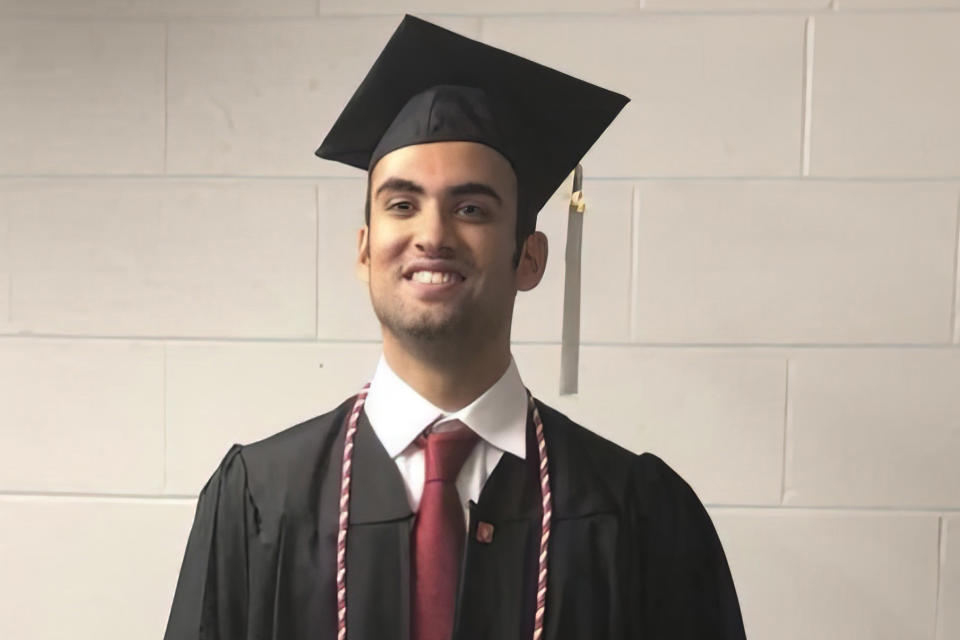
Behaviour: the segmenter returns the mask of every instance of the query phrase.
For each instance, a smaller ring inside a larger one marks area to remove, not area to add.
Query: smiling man
[[[622,96],[407,16],[316,153],[369,171],[365,223],[358,233],[357,274],[367,285],[383,338],[383,353],[370,384],[335,410],[251,445],[234,445],[201,492],[165,637],[169,640],[310,639],[515,640],[742,639],[745,635],[731,574],[711,520],[691,488],[656,455],[634,455],[569,420],[527,393],[509,347],[515,295],[538,285],[547,263],[547,238],[535,229],[537,213],[628,100]]]

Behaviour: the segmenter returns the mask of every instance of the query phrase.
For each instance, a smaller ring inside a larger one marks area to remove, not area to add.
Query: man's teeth
[[[453,273],[447,272],[417,271],[412,274],[411,279],[418,282],[430,284],[438,284],[447,283],[459,278]]]

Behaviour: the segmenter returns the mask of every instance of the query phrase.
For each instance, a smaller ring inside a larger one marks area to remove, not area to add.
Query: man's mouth
[[[448,271],[438,271],[418,270],[411,273],[408,279],[421,283],[428,284],[445,284],[453,282],[458,282],[464,280],[463,276],[456,272]]]

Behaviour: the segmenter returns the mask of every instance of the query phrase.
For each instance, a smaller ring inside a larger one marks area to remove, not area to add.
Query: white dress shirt
[[[395,373],[382,355],[369,388],[364,409],[374,431],[388,453],[395,462],[405,483],[411,510],[417,512],[423,488],[425,471],[424,451],[414,440],[425,428],[436,422],[435,429],[439,431],[449,420],[459,420],[478,435],[480,439],[466,460],[457,478],[456,485],[467,519],[469,515],[469,501],[477,502],[484,484],[505,451],[524,460],[526,451],[527,394],[512,356],[508,368],[494,384],[467,406],[455,412],[447,412],[433,405],[414,390]]]

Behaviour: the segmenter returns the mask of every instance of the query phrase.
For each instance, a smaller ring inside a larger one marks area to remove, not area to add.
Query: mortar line
[[[934,608],[934,639],[939,640],[942,638],[941,609],[942,587],[943,573],[942,569],[943,565],[946,560],[946,550],[947,538],[946,521],[943,515],[939,516],[938,531],[938,548],[936,574],[935,607]]]
[[[167,386],[167,342],[162,343],[162,398],[161,409],[163,436],[162,443],[163,451],[162,460],[163,464],[162,469],[162,491],[166,492],[168,479],[168,438],[167,407],[168,403]]]
[[[11,226],[12,228],[11,215],[4,216],[5,229],[4,240],[4,246],[8,263],[6,266],[7,270],[7,279],[8,283],[7,290],[7,302],[8,306],[7,321],[11,327],[13,323],[13,301],[14,297],[13,295],[14,281],[13,276],[12,245],[11,237],[12,235]]]
[[[159,502],[192,501],[197,499],[198,495],[180,494],[121,493],[93,492],[47,491],[27,490],[2,490],[0,494],[0,500],[11,499],[57,500],[65,498],[94,501],[105,500],[125,500]]]
[[[617,19],[640,18],[646,15],[689,17],[745,18],[790,16],[833,13],[842,9],[839,0],[820,8],[772,8],[766,7],[719,9],[682,9],[635,7],[624,9],[588,11],[549,11],[464,13],[447,11],[432,11],[421,14],[426,20],[434,20],[446,18],[465,19],[479,18],[502,19]],[[53,20],[64,23],[86,23],[108,21],[119,23],[173,22],[218,23],[232,25],[258,23],[316,23],[325,20],[364,20],[402,17],[402,11],[340,12],[325,13],[321,11],[292,15],[220,15],[213,13],[185,16],[160,12],[124,15],[113,15],[105,12],[97,13],[54,16],[13,11],[0,13],[3,18],[20,22],[46,22]],[[934,13],[953,14],[957,12],[956,6],[929,6],[925,7],[908,7],[850,8],[842,11],[852,14],[930,14]]]
[[[379,338],[360,339],[332,338],[317,340],[311,337],[292,337],[288,338],[268,337],[187,336],[169,335],[102,335],[55,333],[0,333],[0,340],[23,340],[28,341],[51,340],[84,340],[108,342],[143,342],[148,343],[165,341],[178,344],[245,344],[252,345],[281,344],[310,346],[357,345],[379,345],[383,341]],[[960,344],[951,342],[907,343],[723,343],[615,341],[603,342],[597,341],[584,341],[581,345],[589,347],[614,347],[654,349],[742,351],[770,350],[774,351],[783,350],[806,351],[817,350],[960,350]],[[560,340],[515,340],[510,343],[514,346],[560,346]]]
[[[815,18],[811,15],[806,18],[804,29],[802,105],[801,126],[801,174],[804,178],[810,175],[812,114],[812,103],[815,31]]]
[[[706,501],[704,505],[708,508],[714,510],[734,511],[738,510],[792,513],[820,513],[873,515],[936,516],[941,519],[946,515],[960,515],[960,507],[916,507],[900,506],[896,507],[831,505],[826,506],[812,505],[795,505],[718,503]],[[135,501],[160,503],[169,502],[193,502],[199,497],[195,494],[172,493],[166,494],[129,492],[125,493],[114,493],[90,491],[75,491],[1,490],[0,500],[51,500],[70,499],[96,501],[100,500],[113,501]]]
[[[315,204],[315,231],[314,236],[315,240],[314,265],[314,277],[315,285],[313,289],[315,299],[314,312],[314,336],[316,340],[320,340],[319,327],[319,288],[320,284],[319,267],[320,237],[320,216],[322,215],[320,209],[320,186],[318,183],[314,188]]]
[[[169,38],[170,24],[169,20],[164,22],[164,59],[163,82],[163,105],[164,121],[163,144],[163,163],[162,161],[163,174],[166,175],[168,170],[168,132],[169,128],[168,121],[169,105],[168,82],[169,60]]]
[[[708,501],[703,504],[710,509],[725,510],[745,510],[791,512],[829,512],[839,514],[851,513],[862,514],[892,514],[942,516],[943,514],[960,515],[960,508],[934,507],[916,507],[898,506],[894,507],[874,506],[818,505],[814,504],[800,505],[713,503]]]
[[[232,174],[185,173],[175,174],[144,173],[140,174],[118,173],[90,174],[78,173],[0,173],[0,181],[58,181],[62,182],[85,181],[200,182],[206,181],[300,183],[350,182],[362,180],[364,176],[348,175],[315,175],[311,176],[286,174],[269,175],[236,173]],[[621,176],[599,175],[590,178],[588,182],[605,183],[709,182],[714,183],[751,181],[765,183],[794,183],[802,181],[801,175],[732,174],[726,175],[692,175],[665,175]],[[960,174],[955,175],[917,176],[902,175],[894,176],[849,175],[841,176],[812,176],[807,180],[826,183],[905,184],[947,183],[952,184],[960,181]]]
[[[784,401],[783,418],[783,430],[782,459],[780,497],[780,504],[783,505],[785,501],[787,470],[787,455],[789,436],[789,382],[790,360],[788,355],[785,359]]]
[[[958,323],[958,307],[960,307],[960,195],[958,195],[955,234],[955,249],[953,259],[953,302],[951,310],[951,326],[954,343],[960,344],[960,323]]]
[[[630,227],[629,231],[631,244],[630,251],[630,267],[628,277],[628,330],[627,334],[631,341],[637,338],[638,332],[635,326],[636,313],[635,309],[638,299],[636,289],[638,278],[637,271],[639,267],[640,233],[639,213],[640,209],[640,185],[634,184],[632,189],[631,198]]]

